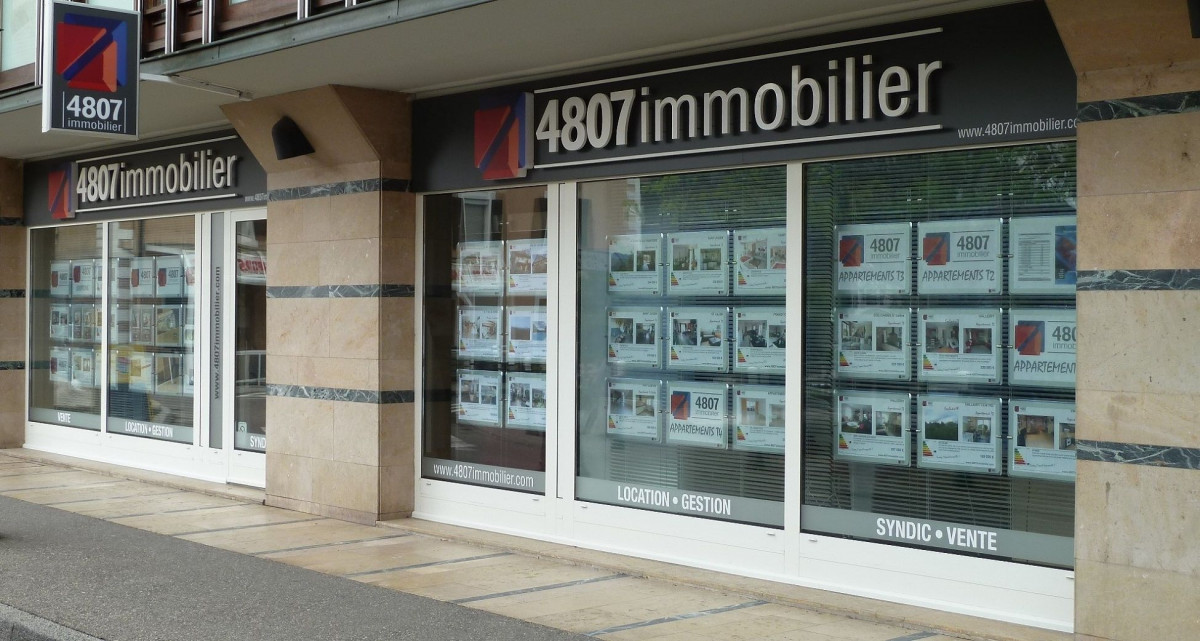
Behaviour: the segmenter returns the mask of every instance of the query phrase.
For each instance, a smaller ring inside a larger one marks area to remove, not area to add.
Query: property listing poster
[[[182,297],[184,292],[184,279],[183,264],[181,258],[177,256],[159,256],[156,261],[156,297],[165,298]]]
[[[669,295],[692,294],[728,295],[729,269],[728,252],[729,232],[722,230],[667,234],[668,286],[667,290]]]
[[[607,433],[612,436],[640,439],[657,442],[661,442],[660,381],[647,379],[609,379],[607,388],[608,398]]]
[[[64,347],[51,347],[49,350],[49,380],[52,382],[59,382],[66,383],[71,381],[71,349]]]
[[[919,310],[918,336],[920,337],[918,379],[928,381],[952,381],[996,383],[1000,380],[1000,348],[1002,312],[1000,308],[930,308]]]
[[[71,305],[59,304],[50,306],[50,331],[49,335],[52,340],[70,340],[72,335],[71,328],[72,318]]]
[[[545,307],[517,306],[507,308],[507,353],[510,360],[544,363],[546,359],[547,329],[547,316]]]
[[[982,398],[932,395],[922,395],[918,397],[919,445],[918,467],[1000,474],[1000,406],[1000,398]]]
[[[129,293],[134,297],[148,298],[156,296],[156,286],[157,278],[154,257],[138,257],[130,259],[129,284]]]
[[[508,290],[510,294],[530,294],[534,295],[545,294],[547,290],[548,252],[546,239],[524,239],[510,240],[507,245],[508,267]]]
[[[725,338],[728,332],[729,309],[724,307],[681,307],[667,310],[670,335],[668,369],[726,372],[728,368]]]
[[[739,386],[733,386],[734,418],[734,428],[733,449],[738,450],[755,451],[783,455],[785,450],[785,395],[783,386]]]
[[[676,381],[668,384],[669,409],[667,442],[671,444],[722,449],[728,449],[727,411],[726,406],[729,386],[725,384]]]
[[[88,259],[71,261],[71,295],[77,298],[98,296],[102,289],[97,288],[96,268],[95,261]]]
[[[488,426],[501,426],[501,406],[500,402],[503,392],[503,376],[501,372],[470,370],[459,370],[457,378],[456,402],[452,404],[452,410],[458,423]]]
[[[837,333],[837,372],[840,377],[885,380],[911,380],[910,365],[909,330],[911,319],[911,308],[859,308],[840,308],[836,311]]]
[[[734,337],[736,341],[734,367],[735,371],[771,373],[784,373],[786,365],[786,311],[784,307],[749,307],[734,309]]]
[[[660,271],[662,238],[660,234],[613,235],[608,239],[609,253],[609,291],[642,294],[656,296],[662,292],[662,280]]]
[[[1009,310],[1012,347],[1009,356],[1009,383],[1013,385],[1031,386],[1074,387],[1076,380],[1076,344],[1077,330],[1075,309],[1035,309],[1013,308]]]
[[[502,308],[495,306],[485,306],[481,307],[460,307],[458,311],[458,322],[456,328],[456,341],[458,348],[456,354],[459,358],[471,358],[483,360],[499,360],[501,355],[501,338]]]
[[[999,294],[1002,288],[1002,256],[1001,219],[968,219],[918,223],[920,260],[918,266],[918,293],[924,295]]]
[[[608,362],[612,363],[661,368],[661,351],[660,347],[662,308],[658,307],[614,308],[608,310]]]
[[[909,411],[911,396],[906,393],[896,393],[849,391],[841,391],[836,395],[838,423],[834,452],[835,458],[862,462],[906,466],[910,465]]]
[[[125,372],[121,372],[121,362],[117,363],[118,375],[114,380],[121,380],[122,373],[128,379],[128,390],[149,393],[153,393],[155,380],[154,375],[154,353],[134,351],[129,353],[125,365]]]
[[[69,297],[72,293],[72,282],[71,278],[72,274],[71,263],[68,261],[53,261],[50,267],[50,295],[56,297]]]
[[[509,373],[506,378],[506,395],[507,420],[504,427],[545,432],[546,428],[546,411],[547,407],[546,390],[546,375],[531,373]]]
[[[91,349],[83,348],[71,349],[71,381],[76,387],[89,388],[95,387],[98,382],[95,367],[97,352]]]
[[[911,294],[911,248],[912,226],[910,222],[873,224],[841,225],[836,228],[838,258],[835,266],[837,293],[874,294]]]
[[[786,268],[787,258],[786,227],[738,230],[733,231],[734,238],[735,274],[734,293],[738,295],[784,295],[786,290]]]
[[[1077,234],[1076,216],[1051,216],[1028,218],[1013,218],[1009,224],[1011,258],[1009,264],[1009,289],[1012,294],[1074,294],[1077,282],[1076,253]]]
[[[457,291],[499,295],[503,289],[503,243],[499,241],[469,241],[457,243],[458,256],[452,269],[452,287]]]
[[[1076,471],[1076,409],[1073,403],[1012,399],[1010,403],[1009,423],[1012,434],[1009,461],[1009,475],[1016,477],[1041,478],[1051,480],[1074,481]]]

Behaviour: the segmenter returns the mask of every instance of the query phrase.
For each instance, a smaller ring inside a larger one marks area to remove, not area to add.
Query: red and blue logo
[[[73,197],[74,193],[73,186],[74,186],[72,165],[66,164],[49,172],[48,181],[48,208],[53,219],[71,219],[75,217]]]
[[[531,93],[521,93],[516,95],[485,97],[474,115],[474,159],[476,167],[481,170],[484,178],[490,180],[524,177],[533,164],[533,141],[530,123],[533,107],[533,97]]]
[[[66,13],[56,26],[55,51],[55,70],[66,82],[68,88],[90,90],[111,93],[128,82],[126,75],[129,37],[127,21],[77,13]]]

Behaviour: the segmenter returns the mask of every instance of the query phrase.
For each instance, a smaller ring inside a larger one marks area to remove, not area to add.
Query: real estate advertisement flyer
[[[500,361],[502,344],[502,308],[495,306],[483,306],[481,307],[459,307],[458,312],[458,321],[456,327],[456,356],[465,359],[492,360]]]
[[[999,398],[984,398],[932,395],[920,395],[918,399],[918,467],[998,474],[1002,471],[1000,465],[1001,422]]]
[[[908,222],[842,225],[836,228],[837,258],[835,266],[835,284],[837,292],[870,295],[897,294],[911,294],[911,250],[912,224]]]
[[[841,391],[836,394],[837,429],[834,453],[835,458],[852,461],[905,466],[910,466],[910,444],[909,411],[911,396],[906,393],[870,392],[860,391]]]
[[[668,383],[669,414],[668,419],[667,442],[671,444],[723,449],[728,449],[728,421],[726,404],[729,388],[726,384],[679,381]]]
[[[728,256],[729,234],[726,230],[714,231],[686,232],[668,234],[666,240],[668,267],[668,282],[667,291],[669,295],[691,294],[726,295],[729,289],[729,265]]]
[[[503,243],[499,241],[471,241],[458,243],[457,249],[458,255],[453,264],[451,278],[452,288],[458,291],[498,295],[502,293],[504,285],[503,272]]]
[[[508,308],[506,328],[507,334],[507,356],[509,360],[542,363],[546,362],[547,328],[547,316],[545,307],[520,306]]]
[[[670,334],[667,367],[672,369],[725,372],[728,368],[726,342],[728,327],[729,309],[724,307],[682,307],[668,309],[668,327]]]
[[[785,227],[756,229],[734,230],[734,294],[739,295],[783,295],[786,289],[787,242]]]
[[[894,308],[848,307],[836,310],[836,370],[839,377],[884,380],[911,380],[909,336],[911,317],[911,310],[907,308]]]
[[[1009,384],[1028,386],[1074,387],[1076,380],[1076,309],[1038,309],[1012,308],[1009,312],[1012,343],[1008,361]]]
[[[770,373],[784,373],[786,365],[786,307],[744,307],[734,309],[733,313],[735,325],[734,330],[735,348],[734,371]]]
[[[785,395],[783,386],[761,386],[737,385],[733,387],[734,419],[733,449],[762,452],[783,455],[785,448]]]
[[[925,381],[958,381],[988,383],[998,383],[1000,379],[1000,347],[1002,311],[998,308],[929,308],[919,310],[918,336],[920,337],[918,379]]]
[[[545,374],[518,373],[508,373],[506,377],[506,397],[507,419],[504,427],[545,432],[546,428],[546,410],[547,406]]]
[[[548,256],[548,247],[546,238],[537,239],[521,239],[509,240],[507,244],[508,270],[508,293],[513,294],[521,294],[544,295],[547,290]]]
[[[1013,436],[1010,440],[1009,463],[1009,475],[1016,477],[1041,478],[1051,480],[1074,481],[1076,470],[1076,409],[1073,403],[1012,399],[1010,403],[1009,424]]]
[[[656,368],[661,367],[661,351],[660,347],[662,308],[655,307],[643,308],[613,308],[608,310],[608,363],[635,365]]]
[[[647,379],[609,379],[607,388],[608,400],[607,425],[607,434],[611,436],[635,438],[661,443],[660,381]]]
[[[918,293],[922,295],[981,295],[1002,293],[1002,256],[1001,219],[986,218],[918,223],[918,248],[920,255],[918,266]]]
[[[608,240],[609,279],[607,288],[611,292],[636,293],[657,296],[662,292],[661,251],[663,237],[659,234],[612,235]]]
[[[501,426],[501,400],[503,392],[503,376],[501,372],[471,370],[459,370],[457,378],[456,401],[453,405],[453,412],[458,423],[488,426]]]
[[[1056,294],[1071,295],[1075,293],[1077,280],[1076,253],[1077,237],[1076,216],[1049,216],[1047,217],[1014,218],[1009,222],[1010,249],[1012,256],[1009,263],[1009,291],[1014,294]]]

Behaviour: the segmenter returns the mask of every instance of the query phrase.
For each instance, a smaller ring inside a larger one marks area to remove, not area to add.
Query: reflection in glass
[[[186,443],[194,443],[193,399],[195,370],[196,262],[194,220],[193,216],[110,223],[109,228],[109,259],[106,273],[109,296],[109,370],[108,432]]]
[[[266,281],[267,255],[266,220],[236,222],[235,349],[235,384],[234,401],[235,449],[262,452],[266,450],[265,400],[266,396]]]
[[[425,388],[427,392],[423,422],[423,473],[425,477],[531,492],[544,491],[547,384],[546,378],[548,249],[546,237],[547,204],[545,187],[514,189],[429,196],[425,198]]]

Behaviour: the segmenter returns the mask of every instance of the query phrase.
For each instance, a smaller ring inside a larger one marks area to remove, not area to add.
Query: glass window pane
[[[805,167],[805,402],[802,529],[1066,567],[1073,564],[1075,437],[1075,143],[1056,143],[814,163]],[[983,545],[951,545],[946,527],[998,535]],[[910,533],[927,524],[937,536],[906,538],[904,524],[916,522]]]
[[[110,223],[109,237],[109,373],[108,432],[193,444],[195,427],[193,414],[195,322],[198,291],[195,279],[195,219],[190,216]]]
[[[546,376],[548,290],[547,198],[545,186],[430,196],[425,198],[425,410],[423,420],[424,477],[540,493],[544,491],[546,411],[548,390]]]
[[[580,184],[578,455],[577,499],[776,527],[783,526],[785,414],[784,410],[786,226],[786,180],[783,166],[605,181]]]
[[[35,63],[37,36],[37,3],[32,0],[1,0],[0,5],[0,72]]]
[[[266,277],[267,255],[266,220],[238,222],[236,231],[237,261],[235,296],[235,325],[236,329],[235,362],[236,369],[234,402],[235,444],[236,449],[260,452],[266,452],[265,400],[266,396]]]
[[[102,225],[73,225],[31,231],[31,278],[33,297],[30,305],[31,325],[30,421],[100,430],[100,393],[101,377],[99,363],[104,363],[100,353],[103,325],[102,295],[104,279]]]

